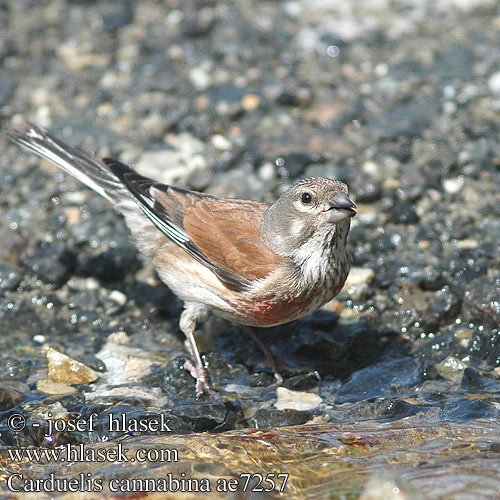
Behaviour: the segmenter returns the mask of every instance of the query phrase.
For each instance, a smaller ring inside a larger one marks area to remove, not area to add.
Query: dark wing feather
[[[243,291],[249,288],[253,280],[264,277],[277,266],[279,257],[266,247],[260,235],[260,218],[267,205],[262,203],[241,200],[223,199],[225,203],[221,205],[222,198],[161,184],[140,175],[125,165],[115,160],[107,158],[103,160],[114,175],[119,178],[130,192],[146,216],[169,238],[181,247],[189,254],[215,273],[222,282],[229,288],[236,291]]]

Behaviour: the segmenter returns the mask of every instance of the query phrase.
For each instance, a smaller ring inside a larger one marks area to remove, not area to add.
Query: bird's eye
[[[305,191],[302,195],[301,199],[302,203],[307,204],[311,203],[312,199],[312,197],[310,193],[306,192]]]

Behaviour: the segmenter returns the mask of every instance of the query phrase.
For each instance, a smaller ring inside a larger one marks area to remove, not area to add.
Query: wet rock
[[[439,108],[439,102],[426,100],[421,102],[413,101],[395,106],[385,113],[374,117],[370,120],[369,125],[378,131],[381,137],[386,138],[395,138],[400,136],[407,135],[411,137],[420,135],[428,126]]]
[[[49,378],[54,382],[70,385],[75,384],[83,384],[92,382],[97,380],[98,376],[92,369],[82,363],[81,363],[50,347],[47,351],[48,366]]]
[[[304,424],[313,418],[313,413],[308,411],[300,411],[289,409],[282,410],[274,409],[258,409],[253,416],[246,419],[248,426],[258,429],[262,429]]]
[[[433,296],[429,301],[429,306],[426,311],[422,316],[421,326],[427,331],[437,331],[439,327],[450,323],[459,313],[462,301],[461,296],[448,286],[445,286],[433,295]]]
[[[71,249],[67,247],[66,243],[61,241],[56,241],[52,243],[41,243],[38,248],[29,251],[20,258],[23,264],[31,270],[34,274],[47,284],[54,287],[59,287],[66,282],[74,270],[76,265],[76,258],[75,254]]]
[[[361,203],[372,203],[376,201],[381,198],[382,192],[382,188],[381,184],[377,180],[370,176],[366,175],[361,175],[356,177],[354,181],[350,187],[356,196],[356,202]]]
[[[76,389],[66,384],[60,382],[56,382],[50,379],[42,379],[37,382],[36,385],[37,390],[42,393],[52,395],[65,395],[78,393]]]
[[[335,402],[338,404],[360,401],[372,398],[381,397],[390,394],[396,394],[416,385],[420,381],[418,365],[414,359],[406,357],[398,360],[383,362],[376,365],[365,368],[354,373],[350,380],[343,384],[339,390]]]
[[[10,98],[16,87],[16,80],[11,77],[3,74],[0,78],[0,107],[7,103]]]
[[[207,369],[211,380],[218,383],[223,384],[230,381],[234,383],[242,382],[248,380],[248,374],[247,370],[244,366],[237,364],[231,364],[227,362],[223,356],[216,352],[210,351],[202,354],[202,360]]]
[[[392,219],[394,223],[399,224],[417,224],[419,221],[419,217],[416,212],[415,205],[409,201],[399,199],[394,205],[392,212]]]
[[[442,418],[455,422],[464,422],[475,419],[498,419],[499,415],[499,411],[493,403],[479,399],[471,399],[464,398],[460,399],[445,401],[442,409],[443,413]]]
[[[500,277],[491,277],[483,276],[472,281],[467,287],[464,297],[462,309],[463,319],[468,322],[476,323],[479,325],[489,326],[496,329],[500,324]]]
[[[285,168],[289,175],[294,178],[300,176],[303,172],[307,166],[307,165],[311,163],[311,159],[309,155],[299,152],[295,152],[280,156],[281,160],[280,159],[281,166]]]
[[[213,9],[205,8],[207,9],[202,9],[196,14],[192,13],[181,25],[183,34],[190,38],[196,38],[203,37],[209,34],[214,25],[214,18]]]
[[[7,331],[12,331],[15,324],[15,331],[19,334],[26,334],[31,335],[35,332],[45,331],[44,322],[39,313],[34,309],[33,304],[19,297],[11,298],[0,298],[0,330]]]
[[[131,5],[127,3],[117,2],[109,2],[98,6],[102,16],[102,29],[106,32],[111,33],[129,24],[133,21],[134,11]]]
[[[491,330],[475,331],[468,345],[468,351],[471,358],[471,362],[480,365],[484,365],[483,368],[500,366],[500,330]]]
[[[461,382],[466,366],[463,362],[453,356],[449,356],[436,366],[438,374],[442,377],[447,379],[457,384]]]
[[[486,375],[480,373],[476,370],[472,368],[468,367],[464,370],[463,376],[461,380],[461,388],[473,392],[489,392],[500,393],[500,386],[497,382]]]
[[[2,373],[1,378],[9,380],[26,380],[29,376],[31,371],[26,360],[21,360],[14,357],[9,356],[5,356],[0,359],[0,365],[2,368]]]
[[[184,367],[187,358],[183,356],[178,356],[167,365],[161,378],[162,385],[161,386],[163,391],[171,397],[182,399],[196,397],[195,384],[195,380]]]
[[[316,394],[312,393],[288,390],[284,387],[278,387],[276,391],[278,400],[274,404],[275,407],[280,410],[289,409],[300,411],[311,410],[318,407],[322,403],[322,398]]]
[[[23,278],[24,274],[20,269],[14,267],[4,263],[0,263],[0,294],[6,291],[11,291],[16,289],[20,283]]]
[[[8,410],[20,404],[25,398],[24,394],[21,392],[12,388],[5,386],[0,385],[0,412]]]
[[[204,432],[209,431],[214,432],[218,432],[234,428],[237,421],[243,419],[243,413],[239,404],[228,401],[214,401],[210,402],[198,401],[197,402],[173,407],[170,410],[172,414],[179,418],[192,432]]]
[[[137,251],[131,247],[125,248],[120,247],[107,250],[96,256],[82,259],[79,263],[78,272],[87,276],[92,276],[107,282],[123,280],[126,275],[134,272],[140,267],[140,263],[137,258]]]

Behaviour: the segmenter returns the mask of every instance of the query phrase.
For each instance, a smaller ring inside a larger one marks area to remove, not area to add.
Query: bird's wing
[[[281,258],[266,246],[261,234],[260,224],[263,213],[268,205],[260,202],[221,198],[158,183],[140,175],[125,165],[113,159],[103,159],[107,166],[124,184],[134,197],[146,216],[168,237],[200,262],[213,271],[224,284],[232,290],[241,291],[248,289],[254,280],[265,277],[277,267]]]

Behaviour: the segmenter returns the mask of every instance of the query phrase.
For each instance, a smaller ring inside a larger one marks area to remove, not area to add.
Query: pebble
[[[464,184],[464,176],[458,176],[460,177],[443,179],[442,183],[445,191],[450,194],[455,194],[459,192],[462,188]]]
[[[492,277],[484,276],[474,279],[468,286],[465,292],[462,308],[462,316],[465,321],[476,323],[494,328],[500,327],[500,274]]]
[[[345,283],[344,287],[348,289],[360,285],[369,284],[375,275],[374,270],[370,268],[352,267]]]
[[[78,392],[77,390],[69,385],[51,380],[52,379],[41,379],[36,384],[37,390],[42,393],[52,395],[61,395],[74,394]]]
[[[98,376],[94,370],[79,362],[54,349],[49,347],[46,354],[48,361],[48,370],[49,378],[51,381],[68,385],[89,383],[97,380]]]
[[[15,290],[20,283],[24,275],[24,273],[19,269],[4,263],[0,263],[0,294],[4,291],[8,291]]]
[[[449,356],[441,362],[437,364],[437,371],[440,376],[453,382],[457,384],[461,383],[466,366],[463,362],[453,356]]]
[[[300,411],[310,410],[318,407],[322,403],[322,399],[319,395],[312,393],[290,390],[284,387],[278,387],[276,391],[277,395],[277,400],[273,405],[279,410],[290,409]]]
[[[230,141],[225,137],[219,134],[217,134],[212,136],[211,141],[212,144],[216,149],[224,151],[229,151],[232,147],[232,145]]]
[[[500,95],[500,72],[495,72],[489,77],[488,82],[488,87],[492,93],[496,95]]]
[[[121,306],[125,305],[127,301],[127,297],[125,294],[118,290],[113,290],[109,295],[109,299]]]

